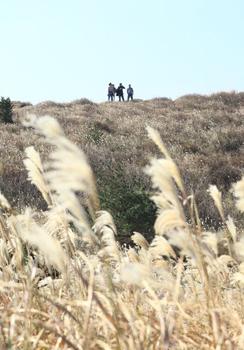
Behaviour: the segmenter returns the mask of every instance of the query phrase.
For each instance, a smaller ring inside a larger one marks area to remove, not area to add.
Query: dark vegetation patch
[[[130,235],[127,233],[135,231],[142,233],[150,240],[153,236],[153,226],[155,219],[156,209],[154,204],[149,198],[150,193],[148,189],[145,185],[142,180],[134,177],[129,178],[125,178],[123,170],[118,166],[113,172],[113,176],[107,177],[105,173],[104,176],[98,175],[98,185],[100,195],[100,199],[103,209],[110,211],[119,229],[120,239],[122,243],[130,243]]]
[[[227,159],[219,157],[212,157],[214,158],[210,160],[209,164],[209,168],[208,172],[207,177],[209,184],[213,184],[217,186],[221,191],[225,192],[229,191],[232,184],[232,183],[236,182],[241,179],[241,171],[238,169],[232,166],[230,162]]]
[[[94,126],[95,128],[108,133],[113,133],[114,131],[111,125],[113,123],[110,123],[110,126],[108,123],[104,122],[103,122],[98,121],[94,123]]]
[[[244,138],[243,131],[238,130],[238,128],[236,128],[231,130],[227,130],[224,132],[219,134],[218,137],[219,142],[221,150],[224,152],[239,152],[244,142]]]

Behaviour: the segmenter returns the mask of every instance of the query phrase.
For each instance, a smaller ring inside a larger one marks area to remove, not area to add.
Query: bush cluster
[[[1,97],[0,106],[0,121],[1,121],[5,123],[13,123],[13,106],[11,101],[10,98],[7,98]]]

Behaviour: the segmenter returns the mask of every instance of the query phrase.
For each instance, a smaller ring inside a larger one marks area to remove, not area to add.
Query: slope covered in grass
[[[227,216],[230,212],[224,208],[221,194],[215,185],[209,187],[209,200],[214,202],[223,224],[223,230],[217,233],[204,228],[200,222],[194,197],[188,193],[177,166],[165,147],[157,130],[147,126],[147,138],[161,154],[147,162],[146,173],[153,188],[153,200],[158,209],[154,224],[155,232],[150,243],[138,232],[132,235],[133,247],[127,247],[118,243],[116,239],[117,231],[113,218],[107,211],[102,211],[94,175],[83,151],[66,137],[58,121],[49,116],[37,118],[30,115],[26,125],[43,137],[41,142],[50,148],[45,161],[41,162],[38,152],[32,147],[27,147],[25,163],[29,178],[39,190],[48,206],[44,212],[30,208],[18,214],[1,192],[0,195],[0,349],[28,349],[32,350],[55,349],[133,350],[238,349],[244,349],[243,298],[244,274],[244,230],[238,228],[238,222]],[[233,186],[235,199],[232,204],[233,210],[244,214],[244,177]],[[178,247],[178,258],[171,246]]]
[[[26,179],[26,172],[23,165],[24,149],[33,144],[44,160],[49,150],[43,143],[42,139],[31,130],[24,127],[19,123],[26,112],[38,115],[52,115],[61,123],[65,133],[72,141],[83,149],[87,155],[97,179],[102,208],[111,212],[119,229],[121,239],[126,241],[127,235],[133,231],[138,231],[150,237],[155,216],[155,207],[148,198],[151,190],[148,178],[142,170],[150,158],[157,150],[147,138],[145,127],[148,125],[158,130],[165,144],[181,170],[189,194],[194,190],[201,220],[208,226],[219,227],[219,215],[210,201],[207,191],[209,184],[216,184],[223,194],[227,211],[231,212],[231,184],[240,179],[244,166],[244,93],[221,93],[210,96],[188,95],[174,101],[164,98],[126,103],[106,103],[96,104],[84,99],[65,104],[50,102],[44,102],[34,106],[17,103],[15,105],[16,123],[12,125],[1,124],[0,130],[1,144],[0,142],[1,168],[0,187],[14,207],[19,210],[29,205],[46,210],[46,206],[37,190]],[[237,220],[241,220],[240,215]]]

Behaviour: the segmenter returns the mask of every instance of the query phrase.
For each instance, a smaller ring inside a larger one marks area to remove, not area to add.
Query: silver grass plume
[[[168,169],[171,174],[172,177],[176,183],[181,192],[181,193],[185,194],[184,184],[183,184],[178,168],[174,162],[173,161],[170,155],[162,141],[159,132],[149,126],[147,126],[148,137],[155,143],[166,159],[171,161],[168,165]]]
[[[211,233],[213,232],[204,231],[201,238],[201,242],[211,251],[215,254],[215,257],[217,257],[218,251],[218,237],[216,233]],[[206,252],[206,249],[205,250]]]
[[[159,236],[155,236],[155,237],[151,243],[149,248],[149,252],[153,260],[154,259],[162,259],[162,256],[171,257],[175,258],[176,260],[176,255],[174,251],[168,241],[163,237]]]
[[[234,184],[232,188],[233,188],[233,190],[234,194],[237,199],[236,204],[237,208],[242,212],[244,212],[244,175],[241,180]]]
[[[162,141],[158,132],[150,127],[147,127],[148,135],[158,147],[163,154],[164,158],[151,160],[150,165],[145,168],[145,173],[151,177],[152,186],[157,191],[151,198],[155,203],[158,209],[157,213],[157,217],[154,225],[155,233],[161,236],[165,236],[170,244],[180,248],[183,255],[190,256],[195,260],[194,246],[196,242],[196,238],[191,235],[185,216],[182,204],[179,199],[181,194],[181,196],[183,203],[189,201],[177,166],[171,158]],[[164,248],[166,253],[168,248],[164,244]],[[171,256],[173,256],[172,251],[171,252]],[[159,242],[155,245],[158,246]]]
[[[58,122],[50,116],[44,116],[39,118],[29,115],[25,125],[34,127],[40,134],[44,135],[48,143],[55,146],[54,151],[50,154],[49,159],[44,168],[47,181],[55,202],[67,211],[68,219],[72,221],[78,231],[85,237],[94,241],[95,238],[90,228],[89,220],[86,214],[86,210],[81,206],[76,194],[78,192],[83,193],[83,198],[86,202],[91,218],[95,219],[96,213],[99,209],[99,203],[94,176],[92,171],[87,161],[85,154],[74,144],[66,138]]]
[[[75,248],[76,237],[74,233],[71,229],[69,223],[67,219],[67,215],[64,209],[59,206],[55,206],[45,213],[46,215],[47,220],[43,226],[46,231],[49,235],[58,239],[62,246],[67,247],[67,246],[71,249],[69,250],[74,250]]]
[[[184,187],[177,166],[170,157],[170,156],[163,144],[159,135],[154,129],[147,127],[148,135],[156,144],[162,152],[165,158],[159,159],[152,159],[149,166],[146,167],[145,172],[151,177],[152,185],[157,191],[155,195],[150,198],[154,201],[158,208],[158,215],[154,226],[156,234],[163,235],[176,228],[183,228],[187,226],[182,206],[179,200],[176,185],[184,197],[186,197]]]
[[[147,250],[149,246],[149,244],[145,237],[141,234],[137,232],[134,232],[132,236],[131,237],[132,241],[138,246],[143,249]]]
[[[12,226],[12,230],[16,232],[17,236],[18,236],[25,242],[31,246],[36,248],[40,251],[47,261],[48,263],[56,268],[61,272],[65,272],[66,270],[67,257],[58,240],[50,236],[43,227],[37,224],[32,217],[31,209],[27,209],[24,215],[11,216],[9,219],[10,225]]]
[[[0,238],[0,267],[2,268],[7,265],[9,264],[10,260],[10,256],[8,250],[7,244],[4,239]]]
[[[0,191],[0,208],[2,208],[4,210],[10,210],[11,208],[11,207],[8,201],[2,193]]]
[[[39,153],[32,146],[27,148],[26,147],[25,151],[27,158],[23,161],[26,168],[28,172],[28,180],[38,188],[42,195],[45,201],[47,202],[48,206],[51,206],[52,204],[51,196],[47,183],[46,183],[44,171]]]
[[[113,260],[118,262],[120,259],[120,254],[119,249],[117,243],[115,239],[115,235],[117,234],[115,225],[112,217],[111,214],[106,211],[99,211],[93,227],[93,230],[96,236],[99,237],[100,241],[101,248],[99,252],[99,256],[107,257],[111,260]]]
[[[210,185],[208,191],[210,195],[214,201],[215,205],[218,210],[222,220],[224,221],[224,212],[222,202],[222,194],[218,189],[216,185]]]
[[[232,218],[233,217],[228,216],[227,220],[226,221],[226,225],[228,230],[231,235],[232,241],[235,242],[237,241],[237,230],[234,222]]]

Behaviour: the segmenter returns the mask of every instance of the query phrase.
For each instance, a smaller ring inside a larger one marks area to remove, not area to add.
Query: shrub
[[[106,180],[104,176],[102,181],[98,181],[98,185],[100,190],[100,196],[101,206],[105,209],[111,212],[117,226],[119,234],[119,241],[122,243],[128,243],[130,240],[130,234],[134,231],[142,232],[146,238],[150,241],[153,235],[153,223],[155,219],[156,212],[156,208],[153,202],[149,198],[149,194],[144,183],[138,179],[134,178],[126,179],[122,171],[115,170],[115,176]]]
[[[218,137],[219,143],[221,148],[223,152],[234,152],[239,150],[243,144],[243,136],[242,132],[239,132],[239,130],[235,130],[233,131],[231,130],[224,133],[221,133]]]
[[[95,105],[95,103],[90,100],[86,98],[81,98],[77,100],[75,100],[71,103],[73,104],[88,105],[86,104],[91,105]]]
[[[236,181],[240,180],[241,176],[241,172],[237,169],[230,165],[225,158],[221,159],[216,157],[211,160],[208,175],[207,177],[210,184],[214,184],[215,185],[222,191],[228,191],[230,188],[232,183],[236,182]]]
[[[13,123],[13,118],[12,120],[13,114],[13,110],[12,112],[13,107],[10,98],[7,98],[1,97],[0,106],[0,120],[5,123]]]

